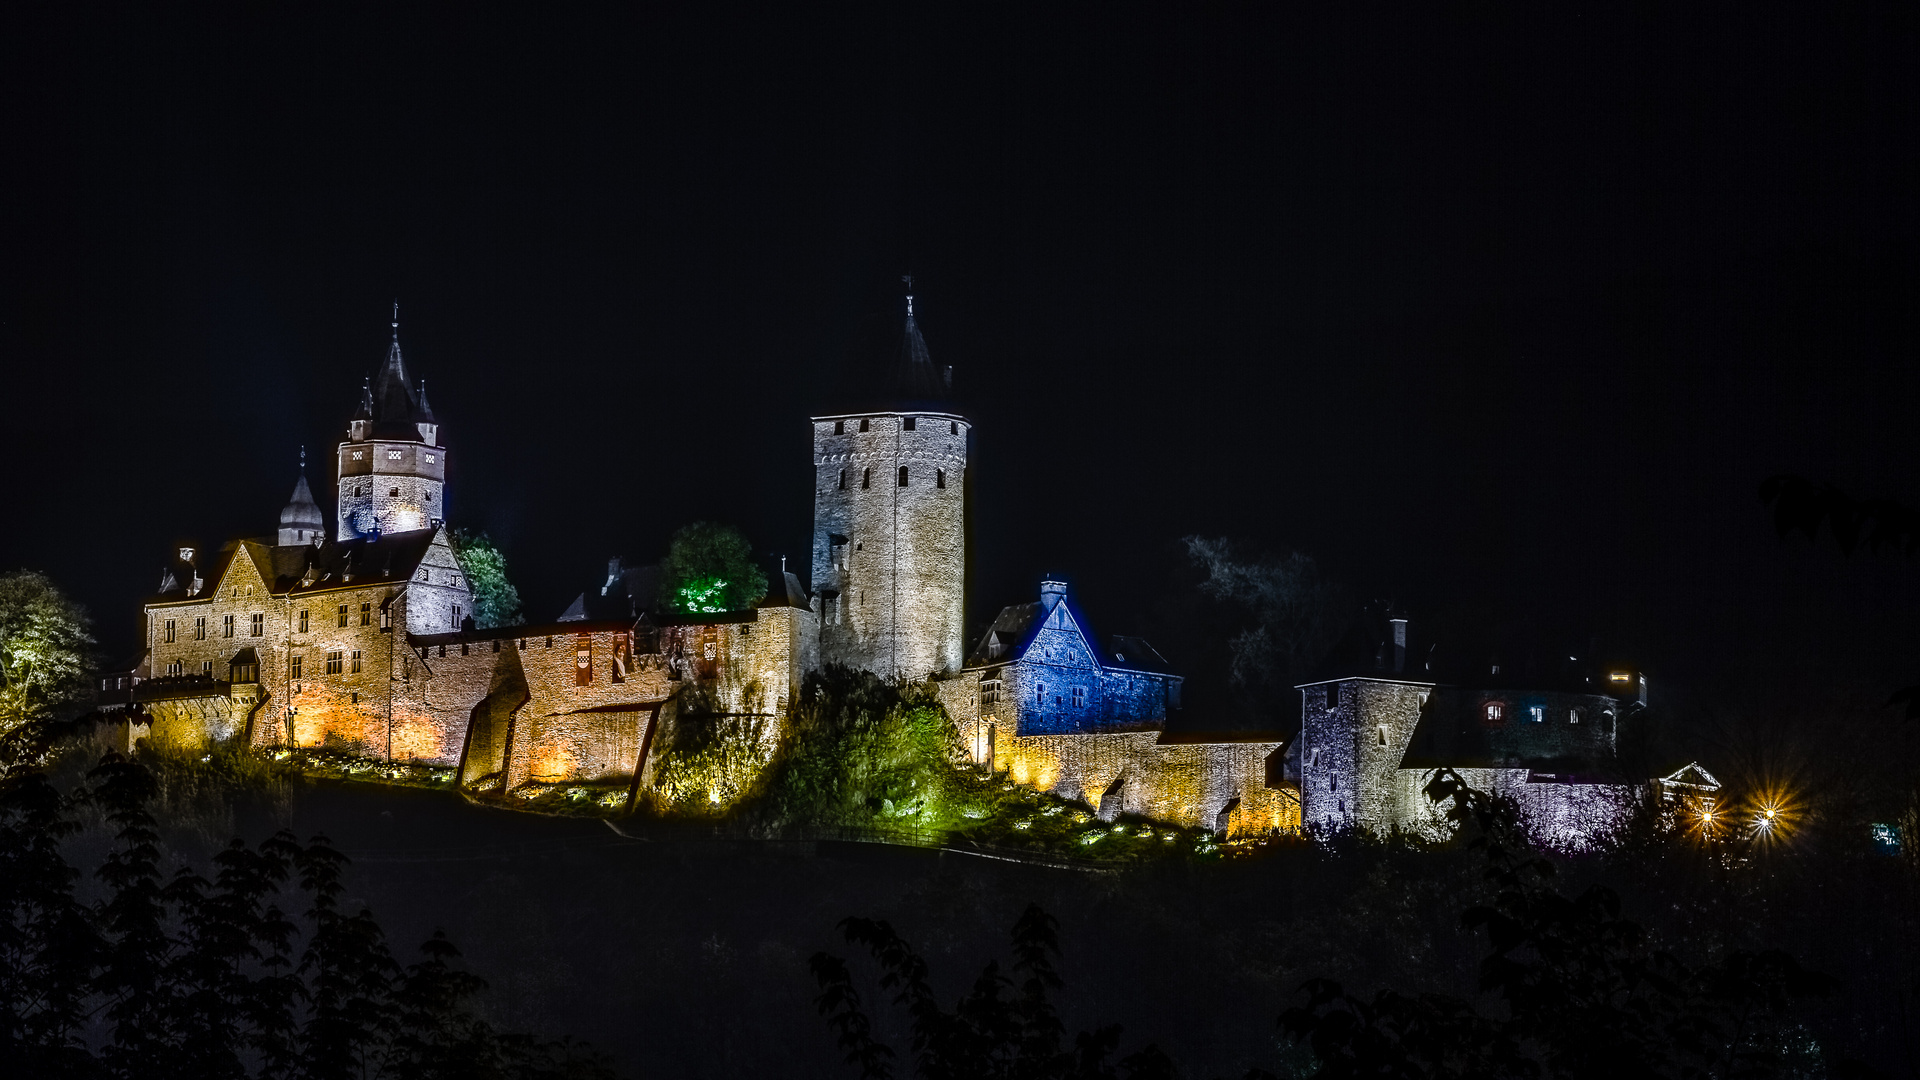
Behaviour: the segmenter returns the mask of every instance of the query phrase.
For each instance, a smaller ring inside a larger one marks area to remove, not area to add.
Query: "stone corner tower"
[[[966,513],[967,449],[972,425],[948,399],[951,369],[935,370],[915,318],[909,294],[902,355],[895,373],[896,391],[881,407],[812,418],[816,490],[811,582],[819,598],[819,660],[870,670],[883,677],[911,680],[957,671],[962,665],[967,532]]]
[[[397,306],[388,358],[375,379],[364,386],[360,406],[350,422],[348,440],[339,444],[337,470],[338,511],[336,538],[343,541],[369,535],[429,529],[446,518],[444,495],[447,451],[437,442],[438,426],[426,398],[424,381],[414,384],[409,378],[398,341]]]

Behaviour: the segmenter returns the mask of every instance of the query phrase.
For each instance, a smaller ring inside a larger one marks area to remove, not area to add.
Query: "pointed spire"
[[[372,418],[381,424],[396,423],[413,424],[421,420],[418,394],[406,368],[398,338],[397,300],[393,306],[392,337],[387,358],[374,381],[370,397],[372,405]]]
[[[358,420],[371,420],[373,415],[373,401],[370,377],[363,377],[363,385],[360,403],[353,419]]]
[[[918,325],[914,309],[913,278],[911,274],[903,276],[902,280],[908,290],[905,295],[906,315],[899,373],[902,394],[909,399],[931,400],[945,397],[950,380],[935,368]]]
[[[294,490],[287,506],[281,511],[279,519],[278,543],[281,547],[317,543],[324,535],[325,527],[324,517],[311,492],[305,470],[305,450],[303,445],[300,451],[300,469]]]

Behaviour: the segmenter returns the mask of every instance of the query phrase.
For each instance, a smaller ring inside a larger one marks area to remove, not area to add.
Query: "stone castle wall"
[[[1398,769],[1419,721],[1421,708],[1432,691],[1431,684],[1365,679],[1353,679],[1305,687],[1300,757],[1302,813],[1304,822],[1320,827],[1386,829],[1400,817]],[[1330,688],[1337,698],[1330,708],[1326,695]]]
[[[995,737],[994,769],[1005,771],[1010,781],[1088,804],[1106,821],[1125,813],[1189,827],[1223,831],[1230,837],[1264,834],[1274,829],[1291,830],[1300,827],[1299,793],[1292,785],[1271,781],[1270,759],[1284,747],[1284,742],[1204,742],[1163,744],[1157,731],[1123,733]]]
[[[413,442],[348,442],[338,446],[337,539],[344,540],[372,533],[376,528],[388,533],[427,528],[433,520],[446,520],[445,496],[446,450]]]
[[[814,419],[815,501],[813,583],[816,592],[835,594],[825,600],[820,633],[820,660],[910,680],[958,670],[963,660],[965,552],[965,475],[970,424],[949,414],[887,412]]]

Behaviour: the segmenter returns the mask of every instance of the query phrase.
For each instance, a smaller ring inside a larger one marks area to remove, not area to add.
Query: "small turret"
[[[325,535],[325,524],[323,515],[312,495],[305,472],[305,452],[302,446],[298,480],[289,502],[280,514],[277,543],[281,546],[294,546],[321,543]]]

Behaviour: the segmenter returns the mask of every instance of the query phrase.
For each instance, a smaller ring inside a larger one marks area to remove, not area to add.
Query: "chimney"
[[[1405,669],[1407,645],[1407,630],[1408,620],[1403,617],[1397,617],[1390,620],[1393,626],[1394,658],[1393,671],[1402,673]]]
[[[1049,579],[1041,581],[1040,596],[1043,609],[1049,611],[1066,597],[1067,589],[1067,584],[1062,581]]]

